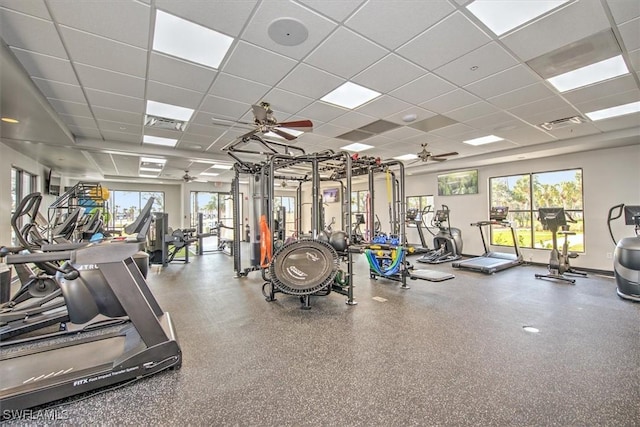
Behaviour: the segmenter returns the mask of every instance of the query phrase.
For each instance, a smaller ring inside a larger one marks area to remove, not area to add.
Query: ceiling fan
[[[422,144],[422,150],[416,154],[419,158],[410,164],[413,164],[419,162],[427,162],[430,160],[441,162],[447,160],[446,156],[447,157],[451,156],[458,155],[458,152],[451,152],[435,155],[431,153],[431,152],[427,150],[427,143]]]
[[[182,177],[183,181],[187,183],[193,181],[197,179],[198,178],[189,175],[189,171],[187,170],[185,170],[185,174]]]
[[[260,102],[262,103],[252,105],[252,110],[254,117],[254,123],[236,121],[235,123],[254,126],[256,128],[238,138],[241,140],[251,137],[253,135],[259,133],[265,134],[271,132],[289,141],[295,140],[298,137],[286,131],[288,129],[299,130],[304,132],[312,130],[314,124],[309,120],[304,120],[285,122],[278,122],[273,115],[273,111],[268,102]],[[221,121],[214,118],[213,121]]]

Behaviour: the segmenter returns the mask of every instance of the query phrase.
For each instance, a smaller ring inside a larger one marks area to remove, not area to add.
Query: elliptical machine
[[[549,274],[535,274],[535,278],[560,280],[575,284],[575,279],[564,276],[565,273],[586,277],[587,273],[573,269],[570,265],[569,259],[578,257],[577,253],[568,251],[569,244],[568,239],[569,235],[577,234],[568,230],[567,222],[577,222],[570,217],[567,221],[568,214],[565,213],[564,208],[539,208],[539,217],[544,229],[549,230],[552,234],[552,248],[548,266]],[[557,234],[561,234],[565,237],[561,253],[558,249]]]
[[[431,222],[433,227],[439,228],[439,232],[433,237],[434,250],[420,257],[417,261],[423,263],[435,264],[453,261],[460,259],[463,245],[461,234],[461,230],[457,228],[452,228],[449,221],[450,211],[447,205],[442,205],[442,209],[436,210]]]
[[[621,204],[613,207],[609,210],[607,225],[613,241],[616,246],[614,253],[614,273],[617,285],[617,294],[622,298],[640,303],[640,206],[632,206]],[[625,216],[625,225],[634,225],[635,236],[629,237],[625,237],[616,243],[611,226],[611,222],[621,217],[623,212]]]

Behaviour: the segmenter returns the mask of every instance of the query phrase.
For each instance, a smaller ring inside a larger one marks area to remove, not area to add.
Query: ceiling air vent
[[[186,128],[187,122],[178,120],[165,118],[157,116],[147,115],[145,117],[145,127],[150,127],[150,128],[170,130],[179,131],[183,132]]]
[[[541,129],[548,131],[555,130],[569,126],[581,124],[586,122],[585,118],[581,116],[572,116],[574,117],[569,117],[555,120],[548,122],[543,123],[538,125]]]

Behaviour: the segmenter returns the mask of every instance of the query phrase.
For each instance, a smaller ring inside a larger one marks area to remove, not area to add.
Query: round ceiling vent
[[[281,45],[288,46],[295,46],[305,42],[308,36],[308,31],[304,24],[298,20],[293,18],[280,18],[271,22],[268,28],[268,35],[273,41]]]

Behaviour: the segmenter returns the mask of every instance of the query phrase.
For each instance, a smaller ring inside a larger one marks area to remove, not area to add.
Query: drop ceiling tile
[[[48,98],[53,98],[65,101],[84,103],[86,101],[81,88],[78,86],[34,77],[32,79],[41,92]]]
[[[419,137],[423,137],[424,133],[416,129],[406,126],[401,126],[384,133],[384,136],[396,142],[406,140],[404,139]]]
[[[517,64],[517,61],[507,52],[499,46],[497,42],[492,42],[483,46],[478,49],[463,56],[435,70],[434,73],[460,86],[463,86],[504,70]]]
[[[528,125],[523,124],[513,129],[495,131],[495,135],[509,140],[521,146],[526,145],[533,145],[551,141],[555,141],[554,137],[538,128]]]
[[[66,125],[76,138],[87,138],[98,139],[102,140],[102,136],[100,132],[97,127],[86,128],[70,125]]]
[[[60,100],[52,98],[47,98],[52,107],[60,114],[74,115],[77,116],[92,117],[92,113],[88,105],[84,102],[72,102]]]
[[[264,99],[272,105],[272,109],[280,111],[289,114],[294,114],[312,103],[313,99],[287,91],[278,88],[274,88],[265,95]]]
[[[144,113],[145,109],[145,103],[143,99],[125,96],[92,89],[86,89],[85,92],[92,107],[97,106],[112,109],[138,113]]]
[[[11,49],[27,72],[31,76],[75,85],[79,85],[78,81],[71,66],[70,61],[64,59],[16,48]]]
[[[327,123],[340,116],[348,112],[349,110],[343,108],[319,101],[312,104],[306,107],[299,112],[299,115],[310,118],[312,120],[318,120]]]
[[[639,49],[629,53],[629,55],[632,67],[635,71],[640,71],[640,49]]]
[[[83,87],[114,93],[122,95],[143,98],[145,91],[145,79],[129,75],[111,71],[82,64],[76,64],[76,70]]]
[[[361,142],[375,147],[379,147],[390,143],[394,141],[385,135],[375,135],[365,139]],[[367,150],[363,152],[366,155],[374,155],[375,157],[375,152]],[[347,143],[343,144],[347,146]]]
[[[94,106],[92,108],[95,118],[100,121],[101,120],[141,126],[144,120],[144,114],[130,112]]]
[[[594,122],[593,121],[593,125],[599,129],[604,132],[613,131],[621,129],[626,129],[630,128],[637,127],[640,122],[640,113],[635,113],[628,115],[605,119]]]
[[[433,70],[491,41],[490,37],[488,36],[460,12],[455,12],[408,43],[397,50],[400,55],[428,69]]]
[[[478,96],[484,98],[488,98],[503,94],[535,83],[540,81],[540,77],[531,72],[528,68],[522,65],[518,65],[502,71],[501,71],[482,79],[465,86],[464,88]]]
[[[340,23],[365,1],[363,0],[345,0],[337,1],[315,0],[299,0],[299,2]]]
[[[431,132],[436,135],[447,138],[451,138],[455,139],[455,137],[474,132],[478,132],[469,126],[459,123],[457,123],[452,125],[437,129]]]
[[[26,50],[56,57],[66,59],[67,57],[64,47],[59,38],[52,22],[6,9],[0,9],[0,36],[8,46],[20,48]]]
[[[23,13],[29,15],[47,20],[51,20],[51,17],[46,6],[44,2],[38,1],[9,0],[8,0],[0,0],[0,7]]]
[[[165,129],[156,128],[152,127],[144,127],[142,133],[146,135],[155,136],[171,139],[179,140],[183,136],[183,132]]]
[[[203,93],[189,90],[152,81],[148,81],[146,96],[148,100],[194,109],[197,108],[202,100]]]
[[[140,134],[127,133],[123,132],[109,131],[102,131],[105,141],[114,141],[132,143],[136,144],[140,144],[142,139],[142,135]],[[118,165],[118,169],[120,174],[133,175],[137,175],[137,164],[136,165],[136,172],[131,172],[127,173],[122,171],[122,169],[127,170],[123,165]],[[137,163],[138,159],[135,159],[136,163]]]
[[[392,53],[366,69],[351,79],[354,82],[366,87],[382,93],[386,93],[427,73],[419,67]]]
[[[117,174],[117,170],[115,166],[113,158],[111,154],[99,153],[92,152],[92,153],[87,152],[85,155],[89,157],[99,168],[102,174]]]
[[[413,122],[418,122],[435,116],[436,114],[432,112],[422,108],[415,106],[413,106],[394,114],[384,117],[384,119],[390,121],[403,125],[408,125],[412,122],[404,122],[403,118],[409,115],[414,115],[417,117]]]
[[[498,109],[492,105],[487,102],[482,101],[469,105],[450,111],[446,112],[446,116],[454,119],[460,122],[464,122],[468,124],[468,121],[474,119],[494,113],[498,111]]]
[[[59,116],[66,124],[75,126],[79,127],[90,128],[95,128],[96,124],[95,120],[91,117],[74,116],[70,115],[63,114],[59,114]]]
[[[561,128],[548,131],[548,133],[552,135],[558,139],[564,139],[575,138],[600,133],[600,130],[596,127],[589,123],[582,123]]]
[[[635,80],[631,74],[627,74],[622,76],[599,83],[588,86],[564,93],[563,96],[570,102],[574,104],[582,103],[615,94],[631,91],[638,88]]]
[[[608,96],[604,96],[584,102],[575,104],[576,108],[585,113],[591,112],[619,105],[635,102],[640,100],[640,90],[634,89],[630,91],[622,93],[612,94]]]
[[[215,96],[207,95],[199,111],[210,113],[208,116],[208,124],[212,123],[211,118],[213,117],[225,119],[237,120],[249,111],[250,106],[249,104],[240,102]]]
[[[508,109],[509,111],[516,116],[521,118],[526,121],[533,116],[537,116],[540,112],[549,111],[564,110],[569,107],[569,104],[560,97],[550,97]],[[571,114],[566,116],[556,117],[552,119],[533,123],[532,124],[536,125],[544,122],[571,116]],[[577,114],[575,110],[573,115]]]
[[[377,120],[373,117],[353,111],[350,111],[329,122],[334,125],[339,126],[355,129],[368,124]]]
[[[410,7],[387,1],[372,1],[368,2],[346,21],[345,25],[377,43],[391,50],[395,49],[425,30],[456,9],[447,0],[431,0],[422,2],[411,2]],[[381,28],[387,28],[393,26],[393,31],[381,31]]]
[[[211,129],[207,135],[203,135],[195,133],[188,132],[184,133],[181,139],[181,142],[184,143],[199,144],[205,147],[213,143],[218,138],[223,135],[225,131],[224,129],[215,130]]]
[[[620,33],[625,46],[626,50],[630,51],[635,50],[640,48],[640,17],[619,25]]]
[[[540,124],[579,115],[581,114],[574,107],[568,106],[563,106],[556,109],[540,109],[517,114],[513,113],[522,120],[532,125],[536,126]],[[531,103],[541,105],[548,100],[543,100],[536,103]],[[519,109],[523,107],[515,107]]]
[[[170,85],[198,91],[207,91],[217,73],[215,70],[155,52],[151,52],[149,63],[148,79]]]
[[[494,97],[489,98],[488,101],[497,106],[504,109],[514,108],[520,105],[526,104],[557,95],[542,82],[531,85]]]
[[[522,60],[526,61],[569,44],[606,29],[610,28],[610,24],[599,0],[582,0],[578,2],[573,2],[551,14],[502,37],[501,41]]]
[[[274,0],[262,2],[242,33],[242,39],[294,59],[301,59],[319,45],[336,26],[336,23],[291,1]],[[307,39],[299,45],[293,46],[285,46],[277,43],[268,36],[268,27],[273,21],[283,17],[292,18],[302,23],[309,30]]]
[[[348,79],[386,55],[387,51],[351,31],[341,27],[337,30],[306,58],[305,62],[326,71]]]
[[[210,126],[202,125],[194,123],[189,123],[186,130],[186,133],[193,134],[202,135],[207,136],[218,135],[222,132],[230,130],[228,129],[222,129],[216,126]]]
[[[335,137],[343,134],[353,129],[347,128],[333,125],[329,123],[326,123],[321,125],[314,128],[314,134],[326,137]]]
[[[620,24],[628,21],[635,18],[640,17],[640,2],[633,0],[607,0],[607,4],[616,23]]]
[[[278,84],[279,88],[287,90],[294,93],[316,99],[322,97],[336,88],[345,82],[345,80],[321,70],[303,63],[301,63]]]
[[[226,73],[253,81],[270,85],[273,85],[279,81],[290,71],[296,66],[297,62],[293,60],[281,55],[242,41],[240,41],[236,46],[226,62],[222,70]],[[256,66],[256,64],[268,64],[268,66]]]
[[[386,95],[382,95],[373,100],[356,109],[360,113],[376,117],[385,117],[407,109],[412,106],[408,103],[400,100],[394,97]]]
[[[147,56],[147,51],[136,47],[85,32],[69,28],[69,27],[60,26],[59,28],[63,39],[68,50],[70,59],[76,63],[80,63],[135,76],[144,78],[146,76]]]
[[[429,100],[420,104],[420,107],[438,113],[443,113],[462,107],[479,102],[479,98],[462,89],[457,89]]]
[[[515,129],[519,126],[524,126],[523,122],[515,118],[511,115],[503,111],[499,111],[494,113],[473,119],[466,120],[464,123],[475,128],[489,131],[493,132],[494,131]]]
[[[147,48],[149,41],[149,25],[151,14],[151,7],[132,0],[119,0],[116,7],[109,2],[93,1],[84,2],[80,8],[76,0],[57,0],[48,3],[53,17],[59,24],[78,29],[142,48]]]
[[[140,134],[143,132],[143,127],[141,123],[137,124],[123,123],[97,119],[98,126],[102,132],[108,131],[123,132],[125,133]]]
[[[260,101],[265,94],[269,90],[269,86],[243,79],[224,73],[220,73],[216,79],[211,89],[210,94],[216,96],[224,98],[233,99],[239,102],[246,102],[248,106]]]
[[[200,25],[223,33],[235,37],[239,35],[252,12],[258,0],[226,1],[216,1],[212,2],[206,1],[186,2],[171,0],[156,0],[155,5],[159,9],[193,22]]]
[[[391,92],[390,95],[406,102],[418,105],[430,99],[451,91],[457,88],[454,85],[433,74],[427,74]]]

